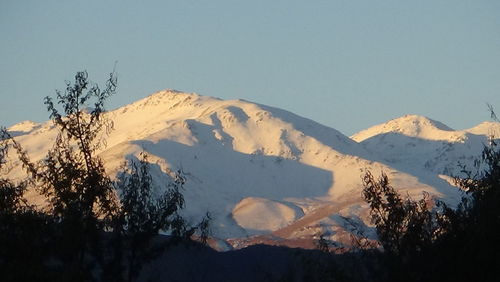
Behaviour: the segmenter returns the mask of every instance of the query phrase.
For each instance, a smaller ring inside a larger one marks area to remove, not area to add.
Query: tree
[[[47,243],[49,241],[51,232],[50,228],[52,223],[49,217],[42,213],[36,210],[34,206],[29,205],[24,195],[27,188],[27,181],[16,182],[6,177],[7,172],[9,171],[8,154],[9,147],[8,136],[4,134],[7,130],[4,128],[0,128],[0,247],[0,275],[3,281],[18,281],[51,280],[51,273],[45,266],[45,260],[49,257],[50,247]],[[26,269],[26,265],[31,266]]]
[[[365,201],[369,203],[370,209],[371,221],[376,225],[377,233],[385,251],[398,255],[406,255],[410,252],[417,252],[429,246],[436,230],[433,224],[433,215],[430,206],[429,195],[425,192],[422,199],[415,201],[408,196],[405,200],[398,193],[390,184],[387,175],[383,173],[377,181],[370,172],[366,172],[363,178],[363,194]]]
[[[428,194],[424,193],[420,200],[414,200],[408,196],[404,199],[390,184],[387,176],[384,172],[377,180],[368,170],[363,177],[363,197],[370,207],[371,222],[375,224],[378,237],[384,252],[379,254],[378,259],[382,266],[382,273],[376,274],[387,281],[424,281],[429,280],[428,273],[421,269],[425,268],[427,255],[440,231],[440,226],[436,224],[436,214]]]
[[[53,146],[48,152],[46,157],[37,163],[31,161],[26,151],[3,129],[3,134],[17,152],[20,160],[29,176],[27,181],[49,202],[46,212],[57,225],[52,235],[54,244],[53,256],[57,259],[57,264],[64,280],[89,280],[94,276],[96,263],[104,258],[101,243],[102,232],[112,227],[111,223],[118,207],[113,183],[105,171],[102,160],[97,156],[97,151],[105,144],[104,138],[112,127],[112,123],[105,118],[104,101],[116,92],[117,81],[115,75],[111,73],[102,91],[97,84],[90,83],[86,72],[77,72],[74,83],[67,82],[65,92],[56,91],[56,104],[49,96],[44,99],[50,113],[50,117],[59,131]],[[89,112],[85,111],[91,103],[94,108]],[[62,113],[58,109],[57,105],[61,105]]]
[[[455,178],[456,184],[467,193],[456,209],[444,205],[438,221],[442,234],[435,243],[436,250],[441,254],[447,253],[446,264],[441,263],[440,268],[448,268],[451,277],[458,280],[492,281],[497,279],[497,272],[500,266],[500,246],[497,242],[500,228],[500,148],[497,140],[491,138],[489,144],[485,146],[481,158],[476,164],[477,172],[473,173],[469,170],[465,170],[467,177],[463,178]],[[440,255],[439,262],[444,261],[444,256]],[[492,113],[492,117],[497,116]]]
[[[113,188],[113,183],[105,171],[102,160],[98,157],[96,152],[104,145],[103,134],[109,133],[112,125],[104,116],[104,101],[115,92],[117,79],[112,72],[107,81],[105,90],[101,90],[97,84],[89,83],[87,72],[77,72],[73,86],[68,81],[64,93],[57,90],[57,103],[62,106],[63,114],[61,114],[50,97],[45,97],[45,103],[55,124],[59,129],[59,133],[55,141],[54,146],[43,161],[32,174],[37,182],[37,187],[48,200],[51,205],[51,214],[60,221],[61,254],[71,275],[85,276],[92,267],[93,260],[100,258],[102,254],[99,237],[101,232],[109,227],[117,208],[115,194]],[[83,110],[91,103],[95,106],[89,113]],[[93,257],[90,261],[87,256]]]
[[[132,281],[139,273],[143,263],[153,258],[156,253],[155,248],[159,247],[153,244],[152,240],[161,230],[170,232],[174,237],[181,238],[190,238],[196,229],[187,225],[185,221],[177,212],[184,207],[185,203],[183,195],[180,191],[186,180],[179,172],[172,175],[173,180],[169,183],[161,196],[157,197],[153,194],[153,180],[151,174],[151,169],[148,159],[147,154],[143,152],[138,163],[135,161],[131,161],[123,167],[122,173],[119,175],[117,184],[118,189],[121,193],[121,207],[119,212],[120,222],[120,231],[125,241],[128,250],[126,255],[127,267],[127,280]]]
[[[111,280],[121,281],[125,272],[130,282],[138,275],[143,263],[159,254],[158,244],[153,242],[159,231],[170,231],[173,238],[189,239],[197,229],[201,231],[202,239],[206,240],[209,217],[196,226],[189,226],[178,212],[185,204],[181,190],[186,178],[179,173],[174,174],[164,193],[158,199],[152,194],[153,182],[146,153],[138,163],[130,161],[116,183],[105,171],[103,162],[97,154],[106,144],[105,139],[113,127],[113,123],[105,117],[104,101],[116,92],[117,81],[114,72],[110,74],[104,89],[90,82],[86,72],[78,72],[73,83],[67,82],[65,92],[56,91],[56,101],[49,97],[45,97],[45,103],[50,113],[50,117],[59,131],[53,146],[48,152],[45,158],[38,162],[32,162],[27,152],[9,133],[5,128],[0,128],[0,172],[8,162],[6,156],[9,148],[13,148],[27,174],[26,180],[16,183],[0,176],[0,244],[10,247],[0,248],[0,261],[2,280],[32,280],[44,277],[48,280],[80,281],[97,280]],[[28,188],[35,189],[44,197],[48,204],[43,211],[29,205],[23,194]],[[38,270],[22,273],[24,262],[30,262],[31,268]],[[121,191],[121,198],[117,195],[116,187]],[[20,239],[28,242],[22,247]],[[36,255],[30,260],[30,251]],[[123,267],[123,257],[128,263]]]
[[[495,139],[491,139],[489,145],[485,146],[481,159],[476,162],[477,169],[483,167],[485,170],[475,173],[465,168],[466,178],[455,178],[456,183],[465,193],[457,207],[453,208],[440,201],[436,201],[434,207],[428,204],[429,200],[426,195],[420,200],[416,201],[409,198],[404,199],[389,185],[389,181],[385,173],[376,181],[370,172],[366,173],[363,179],[363,193],[365,200],[369,203],[372,222],[376,225],[377,233],[384,250],[379,256],[384,265],[382,273],[378,275],[392,281],[441,281],[445,280],[462,281],[492,281],[496,279],[497,270],[500,266],[500,245],[496,243],[500,226],[500,150]]]

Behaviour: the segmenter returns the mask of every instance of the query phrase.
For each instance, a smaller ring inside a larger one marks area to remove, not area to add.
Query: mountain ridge
[[[402,192],[417,197],[424,191],[452,202],[458,199],[460,192],[442,177],[442,167],[426,165],[444,155],[450,163],[454,160],[446,150],[451,145],[456,156],[470,151],[470,140],[477,143],[487,137],[470,132],[483,133],[491,124],[480,124],[466,133],[479,138],[470,138],[454,143],[440,137],[429,141],[421,138],[433,132],[455,136],[455,131],[439,122],[415,115],[401,117],[416,127],[394,127],[393,124],[374,126],[363,133],[366,138],[352,139],[334,129],[284,110],[243,100],[228,100],[171,90],[163,90],[133,103],[108,112],[106,116],[114,122],[114,129],[107,138],[107,147],[99,152],[111,176],[115,174],[125,159],[136,158],[141,151],[147,152],[153,165],[153,176],[160,184],[167,180],[172,171],[183,171],[188,179],[184,192],[188,206],[183,214],[193,222],[207,211],[212,212],[214,236],[235,246],[249,245],[251,241],[237,239],[274,233],[284,237],[279,240],[313,239],[316,233],[328,231],[332,240],[345,241],[346,224],[338,216],[358,218],[367,231],[371,230],[366,206],[361,197],[361,176],[366,169],[377,173],[382,170],[389,175],[394,186]],[[26,147],[34,160],[42,158],[57,134],[51,121],[43,123],[20,123],[9,128],[21,144]],[[413,154],[407,148],[412,141],[416,147],[424,146]],[[412,163],[410,156],[426,155],[427,159],[421,158]],[[434,153],[436,143],[443,147],[443,152]],[[455,143],[463,145],[459,148],[453,147]],[[400,158],[409,152],[409,158]],[[17,168],[17,176],[22,175]]]

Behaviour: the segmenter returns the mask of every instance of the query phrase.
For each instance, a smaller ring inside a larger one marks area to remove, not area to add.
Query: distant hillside
[[[100,153],[108,172],[114,176],[125,159],[137,157],[142,150],[147,152],[153,165],[153,175],[157,183],[164,183],[172,171],[182,171],[187,178],[184,194],[187,204],[185,215],[195,223],[208,211],[213,215],[212,231],[219,249],[237,248],[258,242],[308,246],[318,233],[326,233],[333,240],[348,243],[350,223],[344,218],[352,218],[370,234],[374,234],[367,216],[367,207],[361,198],[361,175],[368,169],[377,175],[381,170],[388,174],[395,187],[418,198],[423,190],[451,202],[457,200],[460,192],[449,183],[449,175],[456,173],[458,161],[471,165],[491,134],[500,131],[498,123],[485,123],[468,130],[456,131],[439,122],[420,116],[405,116],[357,133],[350,138],[336,130],[287,111],[242,100],[226,100],[169,90],[164,90],[106,114],[114,123],[114,129],[107,138],[107,146]],[[28,151],[34,160],[42,159],[57,134],[51,122],[41,123],[23,122],[8,129]],[[10,172],[12,177],[23,177],[19,167]],[[31,200],[42,204],[33,191]]]

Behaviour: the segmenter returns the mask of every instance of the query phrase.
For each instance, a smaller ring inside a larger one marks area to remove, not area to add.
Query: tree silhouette
[[[170,232],[174,237],[181,238],[190,238],[193,234],[196,228],[188,226],[184,220],[177,212],[184,207],[185,203],[184,198],[180,190],[185,182],[185,179],[179,172],[172,175],[172,181],[166,185],[163,194],[156,198],[153,194],[153,180],[151,174],[151,168],[147,158],[147,154],[143,152],[139,161],[131,161],[123,167],[122,173],[119,175],[117,184],[118,189],[121,193],[121,207],[119,212],[120,222],[120,230],[127,247],[126,257],[128,274],[126,279],[131,282],[139,274],[142,264],[153,258],[158,252],[158,245],[153,244],[152,240],[161,230]]]
[[[427,193],[423,193],[423,198],[417,201],[410,198],[403,199],[399,194],[389,183],[387,175],[384,172],[377,181],[369,171],[363,177],[363,193],[364,199],[370,204],[370,213],[372,222],[376,225],[377,233],[385,251],[399,255],[405,255],[409,252],[415,252],[425,248],[431,243],[436,228],[433,224],[433,216],[430,205],[429,196]]]
[[[36,210],[34,206],[28,204],[24,196],[27,189],[28,182],[24,181],[17,182],[5,177],[9,170],[8,154],[9,146],[9,136],[5,134],[6,128],[0,128],[0,247],[0,275],[3,281],[21,281],[50,280],[51,272],[45,266],[45,260],[49,257],[50,249],[49,238],[52,233],[50,228],[52,222],[50,217]],[[31,266],[26,269],[26,265]]]
[[[117,82],[115,74],[111,72],[104,89],[90,82],[86,72],[77,72],[73,83],[67,82],[65,91],[56,91],[56,100],[46,96],[45,103],[58,133],[53,146],[41,161],[32,163],[27,152],[5,128],[0,128],[0,171],[4,171],[9,163],[7,156],[9,147],[13,149],[27,174],[26,180],[16,183],[4,177],[0,176],[0,242],[4,247],[0,248],[0,273],[5,280],[50,280],[75,281],[106,280],[123,281],[123,275],[130,281],[137,277],[143,264],[162,252],[161,245],[153,242],[159,231],[170,232],[173,238],[189,239],[198,228],[205,241],[208,230],[208,217],[196,226],[189,226],[178,212],[185,204],[181,189],[186,180],[180,173],[172,174],[172,179],[164,193],[158,197],[152,193],[153,183],[146,154],[142,154],[139,163],[130,162],[115,182],[106,174],[103,161],[97,154],[106,144],[106,139],[114,124],[106,118],[104,102],[116,92]],[[48,205],[41,210],[29,205],[24,195],[28,188],[37,190],[45,199]],[[32,270],[23,272],[24,263],[30,263]],[[119,198],[117,188],[121,194]]]
[[[369,171],[363,178],[363,196],[370,206],[371,218],[376,227],[378,236],[384,251],[378,255],[378,260],[383,266],[377,275],[388,281],[442,281],[446,280],[461,281],[492,281],[496,279],[500,261],[500,245],[496,243],[500,226],[500,150],[495,139],[491,139],[489,145],[485,146],[481,159],[476,162],[476,167],[484,170],[475,172],[465,169],[466,178],[455,178],[456,185],[465,192],[460,203],[455,207],[451,207],[441,201],[436,201],[434,206],[429,204],[429,198],[425,194],[421,200],[415,201],[408,197],[404,200],[390,184],[387,177],[384,173],[377,181]]]

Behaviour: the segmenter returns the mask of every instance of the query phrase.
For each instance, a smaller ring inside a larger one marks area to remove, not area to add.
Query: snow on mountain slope
[[[488,144],[490,136],[499,136],[500,130],[500,124],[496,122],[485,122],[473,128],[464,130],[454,130],[443,124],[425,117],[414,115],[407,115],[370,128],[355,134],[350,137],[361,144],[368,150],[378,155],[383,162],[400,170],[409,169],[419,169],[450,176],[460,175],[461,165],[465,165],[473,170],[473,163],[480,155],[485,144]]]
[[[208,210],[213,216],[212,229],[215,236],[222,239],[238,238],[275,232],[285,239],[309,237],[322,230],[332,230],[333,237],[343,226],[337,215],[342,211],[348,215],[368,221],[361,197],[361,176],[367,168],[377,174],[383,170],[389,175],[395,187],[417,197],[425,190],[435,196],[451,199],[456,198],[458,194],[456,189],[430,171],[412,170],[411,165],[403,169],[372,152],[368,139],[359,144],[336,130],[283,110],[240,100],[227,101],[195,94],[164,90],[129,105],[108,112],[107,116],[114,122],[114,129],[107,139],[107,146],[100,154],[110,174],[115,174],[125,159],[136,157],[142,151],[146,151],[153,166],[153,177],[163,184],[170,172],[181,170],[187,177],[184,193],[187,204],[184,216],[196,223]],[[19,142],[26,147],[34,160],[41,159],[49,148],[57,133],[51,122],[33,125],[21,124],[9,128]],[[424,119],[415,134],[433,135]],[[434,130],[453,132],[448,128],[433,121]],[[372,139],[380,135],[374,134],[364,134]]]
[[[232,213],[234,218],[239,225],[244,228],[262,231],[273,231],[284,227],[303,216],[303,211],[298,207],[290,203],[274,201],[262,198],[248,197],[239,202],[234,208]]]

